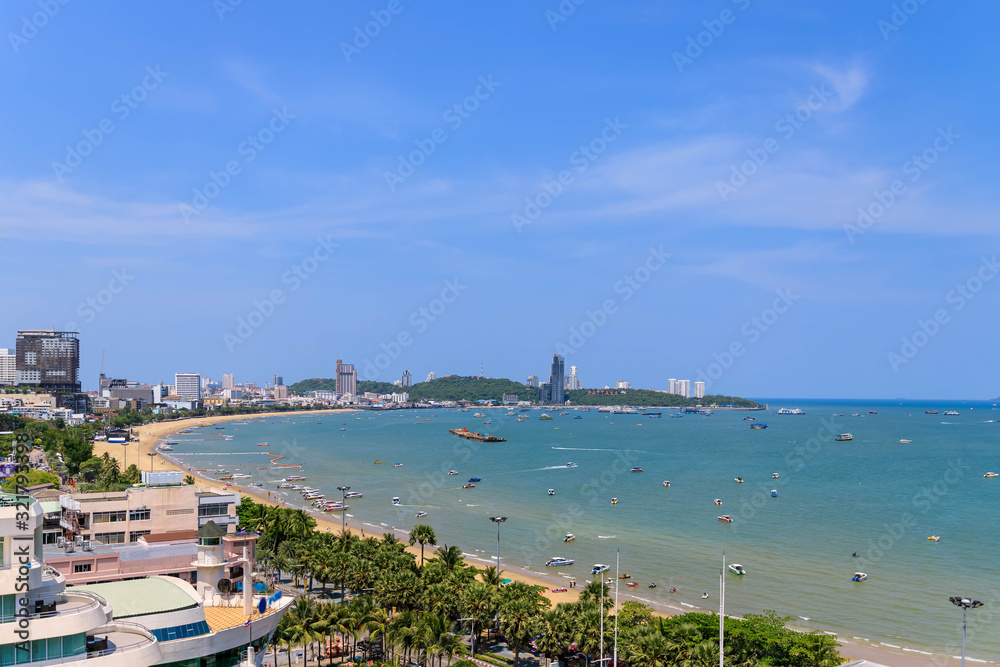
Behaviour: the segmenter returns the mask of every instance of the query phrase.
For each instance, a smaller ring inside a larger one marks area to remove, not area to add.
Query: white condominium
[[[705,382],[701,381],[696,381],[694,384],[694,398],[704,398],[705,394]]]
[[[175,385],[174,394],[180,397],[198,400],[202,399],[201,386],[201,376],[197,373],[175,373]]]

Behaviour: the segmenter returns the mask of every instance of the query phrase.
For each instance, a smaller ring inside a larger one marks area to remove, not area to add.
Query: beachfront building
[[[677,380],[675,384],[675,393],[685,398],[690,398],[690,380]]]
[[[144,485],[134,486],[121,492],[61,494],[63,538],[70,540],[92,540],[106,545],[136,543],[145,535],[196,531],[210,520],[223,527],[230,533],[236,533],[236,508],[240,502],[240,494],[183,484],[183,472],[142,472]]]
[[[412,386],[412,373],[408,370],[404,370],[401,379],[401,387],[408,387]]]
[[[537,375],[532,375],[527,378],[525,385],[530,388],[539,388],[539,379]]]
[[[352,395],[357,395],[357,372],[353,364],[344,364],[339,358],[336,363],[335,387],[337,394],[343,395],[347,394]]]
[[[235,375],[231,374],[223,374],[222,389],[231,389],[235,387],[234,376]]]
[[[699,399],[704,398],[705,394],[705,382],[701,381],[696,381],[694,384],[694,398]]]
[[[175,387],[173,393],[177,396],[197,401],[202,398],[201,376],[197,373],[175,373]]]
[[[549,382],[542,384],[540,388],[539,397],[541,403],[546,404],[553,404],[560,405],[565,403],[565,373],[564,358],[560,355],[554,353],[550,369]]]
[[[16,377],[17,384],[36,385],[47,391],[58,392],[80,392],[79,369],[79,342],[77,332],[58,332],[50,328],[49,330],[26,330],[17,332],[15,353]]]
[[[7,348],[0,348],[0,386],[4,386],[15,385],[17,376],[16,369],[16,355],[15,351]]]
[[[41,544],[42,514],[38,501],[30,496],[0,495],[0,665],[91,667],[236,667],[252,643],[255,654],[262,651],[292,599],[254,596],[248,570],[244,568],[242,592],[234,593],[231,580],[214,579],[233,559],[224,555],[222,529],[210,522],[196,536],[198,552],[191,564],[197,572],[198,588],[176,577],[159,576],[68,588],[65,575],[46,562]],[[30,637],[24,640],[25,624]],[[26,587],[20,582],[27,576]]]

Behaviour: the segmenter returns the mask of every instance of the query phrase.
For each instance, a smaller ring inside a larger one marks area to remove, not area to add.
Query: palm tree
[[[386,651],[386,635],[390,629],[392,619],[387,610],[377,606],[369,611],[364,627],[369,633],[369,638],[379,638],[382,644],[383,656]]]
[[[488,585],[495,588],[499,586],[502,581],[503,570],[497,571],[497,568],[489,568],[480,571],[484,582]]]
[[[499,609],[498,589],[486,583],[476,582],[463,590],[460,597],[460,608],[464,616],[473,617],[475,627],[478,631],[477,635],[487,628],[493,621]]]
[[[437,583],[429,586],[424,591],[422,608],[426,612],[438,615],[442,617],[450,617],[454,612],[458,605],[458,597],[455,592],[447,585],[443,583]]]
[[[433,562],[439,562],[446,571],[452,572],[464,566],[464,557],[460,548],[456,546],[443,545],[436,550],[437,555]]]
[[[536,626],[537,612],[536,605],[529,600],[518,598],[503,606],[501,610],[501,630],[506,637],[514,653],[514,665],[519,662],[519,654],[524,645],[532,638]]]
[[[424,524],[417,524],[409,535],[409,543],[411,546],[417,543],[421,544],[421,567],[423,566],[424,560],[424,547],[426,544],[437,545],[436,536],[432,527]]]
[[[552,659],[559,656],[565,649],[564,643],[561,638],[562,614],[557,610],[551,610],[542,614],[538,630],[543,634],[535,640],[536,647],[545,657],[547,667]]]
[[[331,580],[339,584],[340,588],[340,596],[341,602],[344,598],[345,588],[354,569],[354,566],[357,559],[349,553],[343,552],[337,552],[331,554],[329,562],[329,571]]]

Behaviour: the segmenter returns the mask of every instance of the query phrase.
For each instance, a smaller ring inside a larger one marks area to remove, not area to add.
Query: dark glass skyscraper
[[[561,405],[565,402],[565,373],[564,358],[560,355],[554,353],[550,370],[549,382],[550,386],[548,402]]]

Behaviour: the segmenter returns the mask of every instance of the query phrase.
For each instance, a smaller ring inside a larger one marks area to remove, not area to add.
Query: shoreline
[[[306,510],[317,522],[317,531],[338,532],[342,522],[333,520],[329,515],[309,507],[306,502],[301,505],[285,502],[284,498],[265,489],[224,482],[204,475],[185,466],[165,453],[148,456],[168,436],[186,428],[236,421],[250,421],[278,416],[327,414],[342,412],[363,412],[357,409],[342,408],[310,411],[301,413],[275,412],[242,415],[210,416],[156,423],[138,427],[139,437],[136,456],[149,458],[149,469],[160,471],[178,470],[193,476],[198,485],[237,492],[261,504]],[[958,667],[961,659],[856,637],[846,639],[838,635],[839,653],[850,660],[864,659],[895,667],[926,667],[930,662],[935,667]],[[516,567],[507,568],[501,558],[501,566],[507,577],[545,588],[542,594],[555,604],[578,601],[580,589],[568,588],[569,576],[538,572]],[[717,614],[717,610],[701,608],[685,603],[673,605],[656,602],[619,590],[619,601],[635,600],[649,606],[657,616],[669,616],[693,612]],[[376,525],[347,518],[344,524],[352,534],[371,536],[392,532],[405,543],[408,537],[408,531],[387,525]],[[116,458],[122,453],[120,443],[94,442],[94,456],[100,456],[106,451]],[[466,561],[479,567],[495,567],[495,561],[475,552],[462,551]],[[420,547],[407,545],[407,551],[419,557]],[[567,588],[566,592],[554,593],[549,589],[562,586]],[[997,664],[982,660],[967,658],[970,663]],[[792,623],[788,628],[807,632],[812,629],[797,627]],[[732,410],[757,410],[761,408],[728,408]],[[585,584],[587,580],[577,579],[577,585]],[[145,461],[137,463],[142,471]],[[817,631],[826,634],[836,634],[821,630]],[[493,409],[504,409],[495,405]]]

